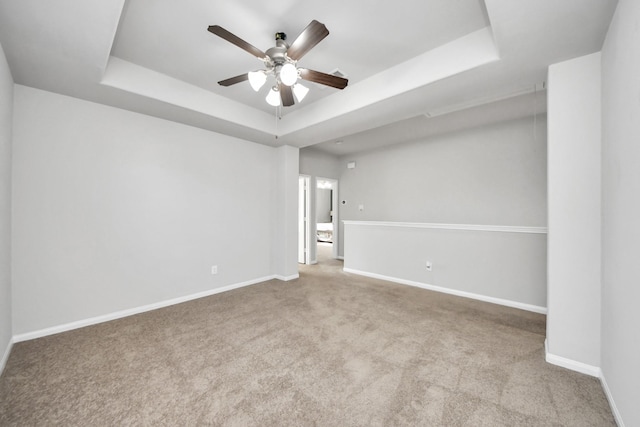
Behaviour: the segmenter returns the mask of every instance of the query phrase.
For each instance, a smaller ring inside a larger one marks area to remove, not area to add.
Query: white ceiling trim
[[[546,90],[546,83],[542,82],[535,85],[507,92],[484,97],[482,97],[461,103],[430,110],[423,114],[428,118],[433,118],[471,108],[495,103],[512,98],[538,92],[542,92]]]
[[[111,56],[100,84],[178,106],[270,134],[273,134],[275,129],[274,116],[193,85],[166,75],[134,64],[116,57]]]

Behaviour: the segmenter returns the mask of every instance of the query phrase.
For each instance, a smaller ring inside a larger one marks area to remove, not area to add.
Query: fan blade
[[[304,55],[321,41],[329,34],[329,32],[325,25],[315,20],[313,20],[302,32],[295,40],[288,49],[287,54],[292,60],[296,61],[303,57]]]
[[[282,104],[285,107],[294,105],[294,99],[291,87],[280,83],[279,86],[279,91],[281,96]]]
[[[233,34],[225,29],[217,25],[213,25],[208,27],[208,31],[224,39],[246,51],[260,59],[263,59],[267,57],[266,53],[263,52],[259,49],[238,37]]]
[[[344,89],[348,83],[348,79],[312,70],[306,69],[299,69],[300,77],[305,80],[329,86],[339,89]]]
[[[229,86],[248,80],[248,73],[247,73],[240,75],[217,82],[222,86]]]

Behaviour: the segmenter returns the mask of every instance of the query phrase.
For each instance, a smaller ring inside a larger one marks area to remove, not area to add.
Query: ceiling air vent
[[[337,68],[335,69],[328,74],[330,74],[339,77],[343,78],[347,78],[347,76],[344,72]]]
[[[348,78],[346,73],[345,73],[341,70],[337,68],[327,74],[346,79]],[[321,85],[317,85],[318,89],[322,90],[326,90],[328,86]]]

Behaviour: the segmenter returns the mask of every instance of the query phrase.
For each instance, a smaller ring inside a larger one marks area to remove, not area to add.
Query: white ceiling
[[[321,2],[240,0],[190,0],[178,2],[171,0],[56,0],[0,0],[0,39],[16,83],[135,111],[273,146],[288,144],[300,147],[314,145],[319,149],[338,155],[411,140],[463,127],[529,115],[534,104],[544,111],[543,93],[533,91],[546,80],[547,65],[600,50],[617,1],[613,0],[424,0],[354,2],[331,0]],[[215,82],[262,67],[262,63],[246,52],[207,31],[209,25],[218,24],[264,51],[274,45],[273,34],[282,30],[292,41],[313,18],[325,24],[331,34],[299,61],[300,66],[328,73],[338,69],[349,77],[349,86],[342,91],[309,83],[311,94],[299,105],[282,109],[280,121],[275,119],[275,110],[264,102],[265,92],[255,94],[246,82],[223,88]]]

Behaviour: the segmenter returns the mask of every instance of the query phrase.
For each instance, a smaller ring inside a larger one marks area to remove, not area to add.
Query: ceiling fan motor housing
[[[267,56],[270,58],[274,65],[281,65],[287,62],[292,61],[286,57],[287,50],[289,49],[289,45],[285,42],[286,35],[283,33],[276,33],[276,42],[276,46],[271,48],[266,51]],[[277,35],[284,35],[284,38],[278,38]]]

